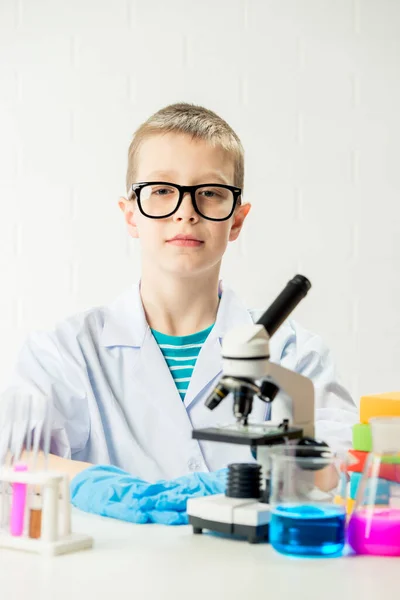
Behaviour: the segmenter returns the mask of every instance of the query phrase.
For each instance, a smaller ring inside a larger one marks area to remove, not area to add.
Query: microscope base
[[[228,535],[244,537],[251,543],[269,540],[269,528],[270,512],[268,504],[261,503],[255,499],[246,499],[230,498],[223,495],[216,495],[201,498],[189,499],[187,507],[189,522],[193,528],[193,533],[200,534],[204,529]]]
[[[192,525],[194,534],[201,534],[205,529],[219,533],[246,538],[249,543],[258,543],[262,541],[267,542],[269,541],[269,524],[263,526],[257,527],[235,524],[228,524],[211,521],[195,517],[189,517],[189,523]]]

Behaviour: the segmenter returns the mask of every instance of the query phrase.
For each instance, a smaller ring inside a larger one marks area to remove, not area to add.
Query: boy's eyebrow
[[[202,175],[202,181],[206,183],[209,182],[218,182],[218,180],[223,183],[227,185],[232,185],[232,182],[229,182],[222,172],[218,171],[211,171],[213,172],[208,172]]]
[[[218,171],[211,171],[202,174],[194,180],[199,184],[202,183],[217,183],[219,182],[228,185],[233,185],[227,179],[222,172]],[[179,177],[176,171],[154,171],[149,174],[146,181],[154,181],[158,180],[163,181],[167,181],[171,183],[179,183],[175,180]]]

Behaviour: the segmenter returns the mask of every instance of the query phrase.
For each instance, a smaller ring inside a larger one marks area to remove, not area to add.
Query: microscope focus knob
[[[233,498],[238,498],[259,499],[261,495],[261,465],[254,463],[236,463],[228,465],[228,473],[227,486],[225,496]]]

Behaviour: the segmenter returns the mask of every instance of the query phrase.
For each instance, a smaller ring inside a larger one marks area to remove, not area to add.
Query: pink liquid
[[[366,510],[360,510],[352,514],[348,527],[348,542],[355,552],[359,554],[364,554],[388,556],[400,556],[400,509],[383,508],[381,509],[376,509],[371,513]]]
[[[23,483],[12,483],[12,500],[10,522],[10,531],[12,536],[20,536],[23,534],[25,509],[27,490],[27,485]],[[19,472],[23,472],[27,471],[27,464],[16,464],[13,471]]]

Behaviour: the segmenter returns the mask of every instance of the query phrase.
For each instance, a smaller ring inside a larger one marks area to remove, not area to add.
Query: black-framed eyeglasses
[[[130,199],[136,199],[140,211],[144,216],[155,219],[170,217],[178,210],[183,200],[185,193],[189,192],[195,212],[204,218],[213,221],[223,221],[229,219],[240,202],[242,190],[238,187],[221,184],[204,184],[189,186],[183,186],[166,182],[145,182],[132,184],[132,190],[128,197]]]

